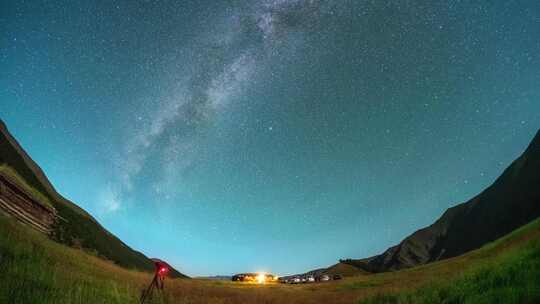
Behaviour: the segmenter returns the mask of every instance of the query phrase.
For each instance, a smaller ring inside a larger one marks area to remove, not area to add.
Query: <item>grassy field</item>
[[[463,256],[398,272],[356,276],[339,281],[327,283],[295,285],[269,285],[241,284],[224,281],[178,279],[165,281],[165,293],[153,299],[153,303],[354,303],[540,303],[540,219],[499,240]],[[125,269],[80,250],[67,247],[52,241],[40,234],[0,215],[0,303],[137,303],[141,292],[151,279],[150,274]]]
[[[76,246],[90,250],[105,258],[115,261],[125,267],[148,271],[153,271],[153,264],[148,258],[126,246],[118,239],[107,231],[85,211],[56,192],[42,171],[16,143],[7,130],[2,130],[2,123],[0,120],[0,172],[14,181],[42,204],[54,208],[61,219],[53,227],[53,238],[59,242],[71,246]]]
[[[435,278],[430,282],[412,291],[388,293],[380,293],[375,296],[360,302],[364,304],[395,303],[395,304],[422,303],[462,303],[479,304],[486,303],[523,304],[528,303],[532,304],[540,302],[540,221],[536,221],[515,231],[509,235],[463,257],[459,257],[450,262],[441,262],[434,266],[452,266],[459,267],[465,262],[466,271],[448,281],[444,276]],[[427,265],[410,272],[429,270],[433,265]]]

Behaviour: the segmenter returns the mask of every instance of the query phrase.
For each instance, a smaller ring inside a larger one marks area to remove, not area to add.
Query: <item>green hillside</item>
[[[415,290],[395,293],[380,293],[369,299],[359,302],[365,304],[409,304],[454,303],[481,304],[496,303],[513,304],[540,303],[540,218],[520,228],[508,235],[460,258],[469,260],[468,269],[450,281],[443,276],[436,276],[436,271],[431,282]],[[415,268],[401,273],[409,272],[413,274],[418,271],[452,266],[452,259],[447,262],[441,262]]]
[[[55,189],[39,166],[33,161],[7,129],[0,119],[0,170],[15,178],[25,188],[30,190],[39,201],[56,209],[60,218],[54,228],[53,237],[56,241],[67,245],[80,247],[93,252],[98,256],[110,260],[123,267],[149,271],[154,271],[153,262],[141,253],[132,249],[105,229],[90,215],[85,211],[59,194]],[[172,274],[179,277],[185,276],[173,269]]]
[[[538,303],[540,296],[540,218],[507,236],[482,248],[459,257],[401,271],[369,275],[361,275],[330,283],[297,285],[293,286],[284,284],[269,286],[236,285],[229,282],[175,279],[167,281],[165,297],[153,299],[166,303],[320,303],[321,299],[326,303],[356,303],[362,299],[368,301],[363,303]],[[136,303],[142,289],[151,280],[148,273],[128,270],[94,256],[85,251],[67,247],[52,241],[43,235],[4,216],[0,217],[0,303]]]
[[[18,223],[11,219],[0,215],[0,272],[0,303],[137,303],[132,299],[131,294],[136,293],[136,283],[140,277],[149,277],[149,274],[127,271],[88,253],[59,244],[50,240],[44,235]]]

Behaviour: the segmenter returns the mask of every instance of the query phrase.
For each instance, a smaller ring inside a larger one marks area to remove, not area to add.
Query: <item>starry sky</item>
[[[226,1],[7,1],[0,2],[0,116],[61,193],[81,206],[126,243],[149,256],[163,258],[187,275],[196,276],[266,270],[283,276],[333,264],[340,258],[361,258],[376,254],[439,217],[446,208],[467,200],[489,185],[525,148],[540,126],[540,1],[354,1],[280,0]]]

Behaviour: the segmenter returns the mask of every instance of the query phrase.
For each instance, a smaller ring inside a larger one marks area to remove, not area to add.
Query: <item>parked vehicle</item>
[[[307,278],[307,282],[310,283],[311,283],[315,282],[315,278],[312,276],[308,276]]]
[[[333,276],[333,280],[341,280],[342,278],[342,276],[338,274],[336,274]]]
[[[320,281],[323,282],[330,281],[330,276],[325,274],[320,277]]]

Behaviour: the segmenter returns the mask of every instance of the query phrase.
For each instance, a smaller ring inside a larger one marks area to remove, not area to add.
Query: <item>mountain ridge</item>
[[[59,219],[53,225],[51,238],[60,243],[70,246],[78,247],[95,252],[98,256],[112,261],[123,267],[153,272],[154,268],[153,261],[142,253],[131,248],[107,230],[94,218],[86,211],[58,193],[41,168],[26,152],[9,131],[5,123],[0,118],[0,165],[6,165],[16,171],[26,183],[45,196],[52,204],[57,213]],[[175,277],[188,277],[171,267],[170,276]]]
[[[370,272],[382,272],[403,269],[436,261],[456,256],[478,248],[487,243],[494,240],[531,221],[540,216],[540,129],[522,155],[512,162],[494,182],[479,194],[467,201],[447,209],[434,223],[411,234],[398,244],[389,248],[381,254],[363,259],[348,259],[340,261]]]

